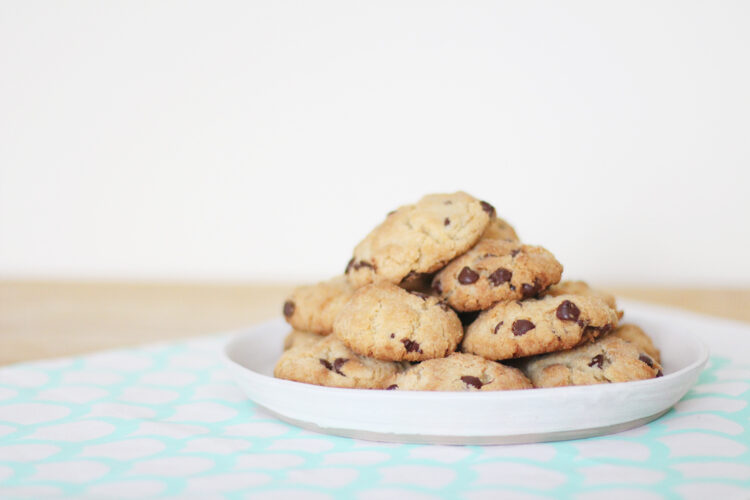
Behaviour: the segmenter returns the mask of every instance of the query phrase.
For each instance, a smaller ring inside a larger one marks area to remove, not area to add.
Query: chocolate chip
[[[600,334],[603,335],[607,334],[608,332],[612,330],[613,326],[611,323],[606,324],[600,328]]]
[[[514,285],[510,284],[509,287],[511,291],[515,291],[516,289],[516,287]]]
[[[662,377],[663,375],[663,374],[662,370],[658,370],[658,371],[655,377]]]
[[[390,338],[395,338],[395,333],[391,333],[390,336]]]
[[[431,287],[436,294],[441,295],[443,291],[442,288],[441,282],[437,279],[433,282]]]
[[[483,210],[489,214],[491,216],[493,216],[495,212],[495,208],[490,204],[484,201],[480,201],[480,204]]]
[[[415,291],[411,291],[410,293],[422,299],[423,300],[427,300],[428,296],[427,295],[420,292]]]
[[[582,328],[584,328],[586,324],[583,320],[578,320],[577,323],[578,326]]]
[[[374,265],[366,261],[360,260],[360,261],[353,264],[353,268],[355,271],[358,270],[363,267],[367,267],[372,269],[374,270],[375,269]]]
[[[561,320],[566,321],[578,321],[580,315],[580,311],[578,307],[572,302],[568,300],[564,300],[558,307],[556,311],[556,317]]]
[[[500,321],[495,327],[493,333],[496,335],[499,329],[504,323],[504,321]]]
[[[343,376],[347,376],[339,370],[349,359],[345,358],[336,358],[334,361],[333,366],[333,370],[337,373]]]
[[[597,365],[600,369],[603,367],[604,357],[602,354],[598,354],[592,358],[590,363],[587,365],[590,367],[594,367],[592,366]]]
[[[348,274],[354,264],[355,260],[353,256],[348,263],[345,270],[345,274]]]
[[[320,358],[319,360],[322,365],[327,369],[329,370],[333,370],[333,365],[328,361],[324,359]]]
[[[472,386],[477,389],[482,389],[480,388],[484,385],[479,378],[472,376],[462,376],[461,379],[467,386]]]
[[[415,341],[411,341],[410,339],[402,339],[401,341],[404,345],[405,348],[407,352],[421,352],[419,343]]]
[[[529,298],[537,296],[541,290],[541,284],[538,279],[535,278],[533,285],[526,283],[522,285],[521,290],[523,298]]]
[[[479,274],[477,273],[467,266],[460,271],[458,276],[458,280],[460,284],[466,285],[474,283],[479,279]]]
[[[450,220],[447,216],[444,220],[444,226],[446,226],[450,224]]]
[[[511,271],[503,268],[499,268],[489,275],[488,279],[493,286],[498,286],[506,282],[510,282],[512,275]]]
[[[654,365],[653,360],[648,356],[645,354],[641,353],[638,359],[646,364],[653,369]]]
[[[398,385],[396,384],[392,384],[385,389],[388,390],[393,390],[398,389]]]
[[[521,250],[519,249],[515,249],[511,251],[511,257],[515,257],[519,254]]]
[[[288,318],[292,316],[295,310],[295,306],[294,302],[290,301],[286,301],[284,304],[283,308],[283,312],[284,316]]]
[[[535,324],[530,321],[521,319],[522,320],[517,320],[513,323],[512,327],[512,331],[515,336],[520,336],[535,328]]]

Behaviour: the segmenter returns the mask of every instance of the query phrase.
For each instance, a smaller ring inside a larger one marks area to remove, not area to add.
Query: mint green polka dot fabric
[[[714,355],[695,387],[667,415],[645,426],[619,434],[583,440],[510,446],[435,446],[375,443],[312,433],[278,421],[250,401],[236,387],[217,356],[225,337],[214,337],[180,343],[114,351],[77,358],[24,364],[0,369],[0,498],[172,498],[325,499],[334,498],[385,499],[415,498],[514,499],[657,499],[750,498],[750,367],[746,349],[738,358]]]

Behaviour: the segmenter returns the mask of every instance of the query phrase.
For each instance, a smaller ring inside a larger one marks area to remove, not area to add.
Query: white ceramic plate
[[[224,350],[225,360],[237,383],[253,401],[285,421],[318,432],[381,441],[446,444],[508,444],[573,439],[618,432],[641,425],[659,417],[680,400],[694,383],[708,359],[708,349],[690,329],[687,322],[674,321],[675,311],[628,303],[624,321],[639,324],[650,334],[661,353],[665,376],[647,381],[545,389],[485,392],[417,392],[329,388],[272,378],[273,367],[282,351],[282,340],[290,329],[281,319],[259,325],[240,333],[229,341]]]

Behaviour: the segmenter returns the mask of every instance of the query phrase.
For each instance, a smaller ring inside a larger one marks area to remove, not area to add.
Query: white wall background
[[[492,202],[528,242],[546,245],[565,266],[567,275],[601,283],[750,284],[750,3],[745,1],[559,2],[316,1],[130,2],[0,0],[0,277],[308,280],[342,271],[356,242],[391,209],[429,192],[463,189]]]

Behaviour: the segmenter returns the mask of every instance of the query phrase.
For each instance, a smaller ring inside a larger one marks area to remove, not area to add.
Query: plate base
[[[622,432],[644,425],[660,417],[668,412],[670,408],[652,415],[638,419],[613,425],[574,430],[532,434],[487,436],[464,436],[401,434],[383,433],[353,429],[324,428],[309,422],[297,420],[280,414],[264,407],[264,410],[278,419],[313,432],[370,441],[395,443],[416,444],[447,445],[509,445],[580,439]]]

